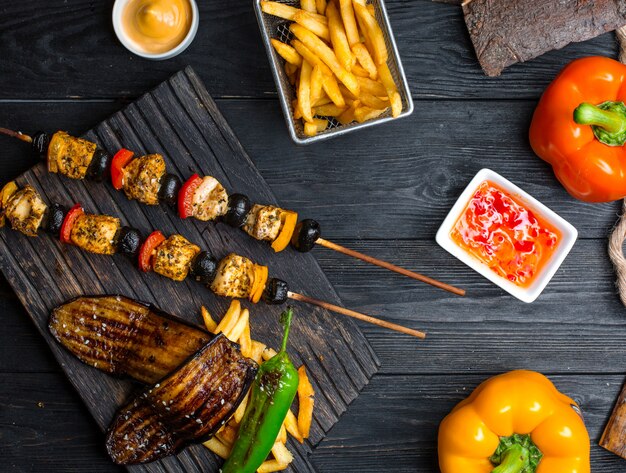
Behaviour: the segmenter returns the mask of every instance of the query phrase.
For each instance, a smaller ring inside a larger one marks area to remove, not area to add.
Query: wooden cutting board
[[[83,364],[59,345],[48,332],[47,323],[51,309],[73,297],[89,294],[121,294],[153,304],[172,314],[201,326],[200,306],[204,305],[215,315],[223,315],[230,301],[215,296],[201,284],[188,280],[178,283],[154,274],[142,274],[126,257],[93,255],[59,242],[46,234],[31,239],[6,227],[0,230],[0,268],[101,428],[105,430],[115,413],[138,385],[109,376]],[[215,176],[230,191],[245,192],[254,202],[277,204],[276,200],[193,70],[187,68],[86,133],[85,137],[98,143],[111,154],[123,146],[139,153],[158,152],[165,156],[169,171],[187,179],[193,172]],[[43,162],[16,179],[20,185],[32,184],[48,202],[57,202],[67,206],[79,201],[88,212],[110,214],[121,218],[124,224],[138,228],[144,236],[157,228],[165,234],[179,233],[221,258],[232,250],[270,267],[270,275],[286,280],[293,290],[338,303],[338,297],[313,256],[288,250],[276,255],[268,245],[252,240],[242,232],[220,223],[203,223],[193,219],[181,220],[170,208],[145,206],[127,199],[108,184],[69,180],[46,172]],[[369,344],[353,321],[310,306],[295,304],[295,322],[290,335],[289,352],[295,366],[305,364],[316,390],[316,406],[310,439],[302,445],[290,439],[289,446],[296,456],[290,471],[311,472],[316,470],[307,458],[310,451],[336,422],[377,370],[379,363]],[[217,472],[221,461],[199,444],[186,449],[179,455],[146,465],[128,468],[138,472]],[[278,316],[283,308],[243,303],[251,309],[252,338],[278,348],[281,332]]]

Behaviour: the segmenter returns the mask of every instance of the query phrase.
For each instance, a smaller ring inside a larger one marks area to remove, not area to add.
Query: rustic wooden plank
[[[23,99],[88,97],[92,98],[135,97],[189,63],[196,69],[215,97],[275,97],[276,90],[250,2],[235,2],[225,7],[222,2],[200,2],[201,26],[194,42],[181,56],[162,62],[150,62],[132,55],[118,43],[110,26],[111,3],[86,0],[56,1],[25,0],[18,2],[3,2],[0,9],[0,98]],[[433,3],[429,0],[387,0],[387,6],[398,46],[414,97],[432,97],[537,98],[557,71],[573,58],[598,54],[616,57],[616,45],[612,34],[607,34],[587,42],[568,46],[562,50],[549,53],[528,63],[511,67],[503,77],[495,80],[484,77],[474,53],[460,9],[454,5]]]
[[[619,203],[597,204],[582,203],[570,197],[557,182],[549,166],[535,156],[528,144],[527,130],[536,102],[518,101],[420,101],[413,116],[397,122],[307,147],[296,147],[290,140],[277,102],[255,100],[219,101],[219,107],[282,205],[296,210],[304,217],[314,218],[321,222],[324,235],[330,239],[411,239],[415,238],[432,239],[445,216],[464,187],[480,168],[488,167],[502,174],[543,202],[576,226],[582,238],[605,238],[615,222]],[[74,102],[64,111],[48,103],[37,103],[37,109],[43,111],[34,128],[56,129],[69,122],[78,131],[72,117],[100,116],[100,106],[107,112],[115,108],[113,104],[83,104]],[[0,137],[6,166],[0,167],[0,182],[14,178],[20,170],[34,163],[23,143]],[[116,192],[109,203],[110,187],[106,184],[95,184],[89,189],[102,197],[97,199],[103,209],[115,213],[127,199]],[[24,105],[0,103],[0,114],[9,116],[11,123],[26,129],[31,113]],[[214,234],[211,226],[205,226],[207,237],[228,239],[218,241],[245,249],[245,241],[238,232],[217,225],[220,231]],[[227,168],[234,189],[250,189],[250,195],[262,200],[266,197],[250,188],[244,179],[237,177],[237,166]],[[147,209],[129,208],[129,220],[148,225]],[[149,214],[165,226],[168,211],[160,210]],[[111,147],[136,144],[129,135],[128,144],[113,138],[105,143]],[[188,134],[195,141],[209,131],[199,127]],[[225,173],[204,163],[200,163],[206,171]],[[105,136],[114,136],[114,131],[100,125]],[[119,115],[110,123],[128,124]],[[190,175],[190,169],[180,169],[181,174]],[[263,258],[275,258],[268,250]],[[197,108],[194,113],[207,113]]]
[[[196,283],[188,281],[178,284],[152,274],[144,275],[132,268],[131,262],[119,256],[111,258],[83,253],[76,248],[63,246],[46,235],[30,240],[6,229],[0,233],[0,266],[44,336],[101,427],[105,427],[131,389],[130,383],[112,379],[83,365],[57,345],[47,332],[46,323],[49,310],[67,298],[84,293],[121,293],[154,303],[190,321],[197,322],[199,305],[204,304],[215,314],[223,313],[227,304]],[[239,191],[271,202],[275,199],[220,114],[216,106],[191,69],[178,74],[176,82],[161,86],[87,134],[112,153],[123,144],[137,151],[162,151],[173,171],[185,176],[185,171],[204,166],[206,171],[220,169],[238,186]],[[211,245],[219,257],[227,252],[223,242],[258,261],[266,261],[297,289],[336,302],[340,302],[312,255],[299,255],[297,269],[293,264],[295,254],[275,258],[268,246],[257,243],[222,225],[203,225],[179,219],[175,213],[159,207],[143,207],[114,192],[110,186],[66,180],[48,173],[39,165],[17,180],[22,184],[28,182],[36,187],[48,201],[57,201],[66,205],[80,200],[87,211],[113,213],[146,234],[156,227],[167,233],[179,232],[206,247]],[[298,308],[301,314],[290,338],[293,359],[298,364],[306,364],[318,393],[315,421],[309,440],[302,446],[290,470],[302,472],[315,471],[306,458],[311,449],[335,423],[377,369],[376,356],[351,320],[334,316],[320,309]],[[193,446],[174,458],[129,469],[137,472],[217,470],[218,464],[212,454],[200,446]],[[276,346],[280,338],[276,323],[280,307],[262,308],[253,308],[255,322],[253,336]],[[203,134],[212,126],[213,132],[209,137]],[[187,110],[200,107],[201,113]]]
[[[456,403],[463,399],[482,381],[492,374],[459,374],[440,376],[415,375],[409,376],[376,376],[313,454],[312,459],[319,472],[373,472],[388,471],[392,466],[394,471],[427,473],[439,471],[436,466],[436,433],[440,421]],[[33,471],[44,473],[61,471],[70,472],[112,473],[122,470],[110,464],[101,445],[102,434],[93,427],[79,399],[60,374],[24,374],[0,375],[0,423],[3,427],[3,435],[0,439],[0,457],[7,473]],[[612,404],[620,389],[625,375],[549,375],[557,387],[581,404],[592,443],[592,469],[608,473],[623,472],[624,460],[596,446],[605,424]]]

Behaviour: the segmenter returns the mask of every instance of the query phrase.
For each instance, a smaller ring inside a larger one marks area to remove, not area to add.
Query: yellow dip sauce
[[[122,16],[122,22],[123,28],[129,39],[135,43],[137,47],[147,53],[158,54],[167,52],[179,45],[187,35],[191,27],[192,11],[189,0],[130,0],[124,9]]]

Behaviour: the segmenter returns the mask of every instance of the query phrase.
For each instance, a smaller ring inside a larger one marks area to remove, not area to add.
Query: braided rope
[[[616,283],[620,299],[626,307],[626,260],[623,250],[623,245],[626,238],[626,199],[624,199],[622,209],[622,214],[619,219],[609,238],[608,252],[611,260],[614,266],[617,278]],[[626,26],[615,31],[620,48],[619,58],[620,62],[626,64]]]

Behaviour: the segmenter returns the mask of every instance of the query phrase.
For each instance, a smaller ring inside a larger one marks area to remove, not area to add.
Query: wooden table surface
[[[532,154],[526,131],[539,95],[563,65],[575,58],[596,53],[616,57],[615,37],[609,34],[507,69],[501,78],[487,79],[479,69],[458,7],[421,0],[388,0],[388,11],[416,105],[412,117],[309,147],[296,147],[289,139],[250,2],[199,1],[202,22],[194,44],[182,55],[166,62],[150,62],[131,55],[115,39],[110,20],[112,0],[25,0],[0,3],[0,123],[27,131],[64,129],[80,134],[186,65],[193,66],[283,206],[320,220],[327,238],[468,289],[467,297],[460,298],[320,248],[313,251],[347,306],[428,332],[428,339],[419,341],[367,325],[360,325],[383,363],[380,372],[312,455],[320,472],[437,472],[436,441],[438,424],[448,411],[486,377],[519,367],[541,371],[581,404],[592,440],[593,470],[612,473],[626,471],[626,462],[596,446],[626,371],[626,314],[615,293],[613,275],[606,250],[608,234],[620,209],[618,203],[594,205],[574,201],[558,184],[549,167]],[[6,282],[0,280],[0,461],[2,472],[120,472],[107,458],[100,433]],[[531,305],[519,302],[444,252],[433,240],[438,227],[466,183],[484,166],[503,174],[573,223],[581,234],[574,249],[543,294]],[[0,139],[0,182],[13,178],[35,163],[21,142]]]

